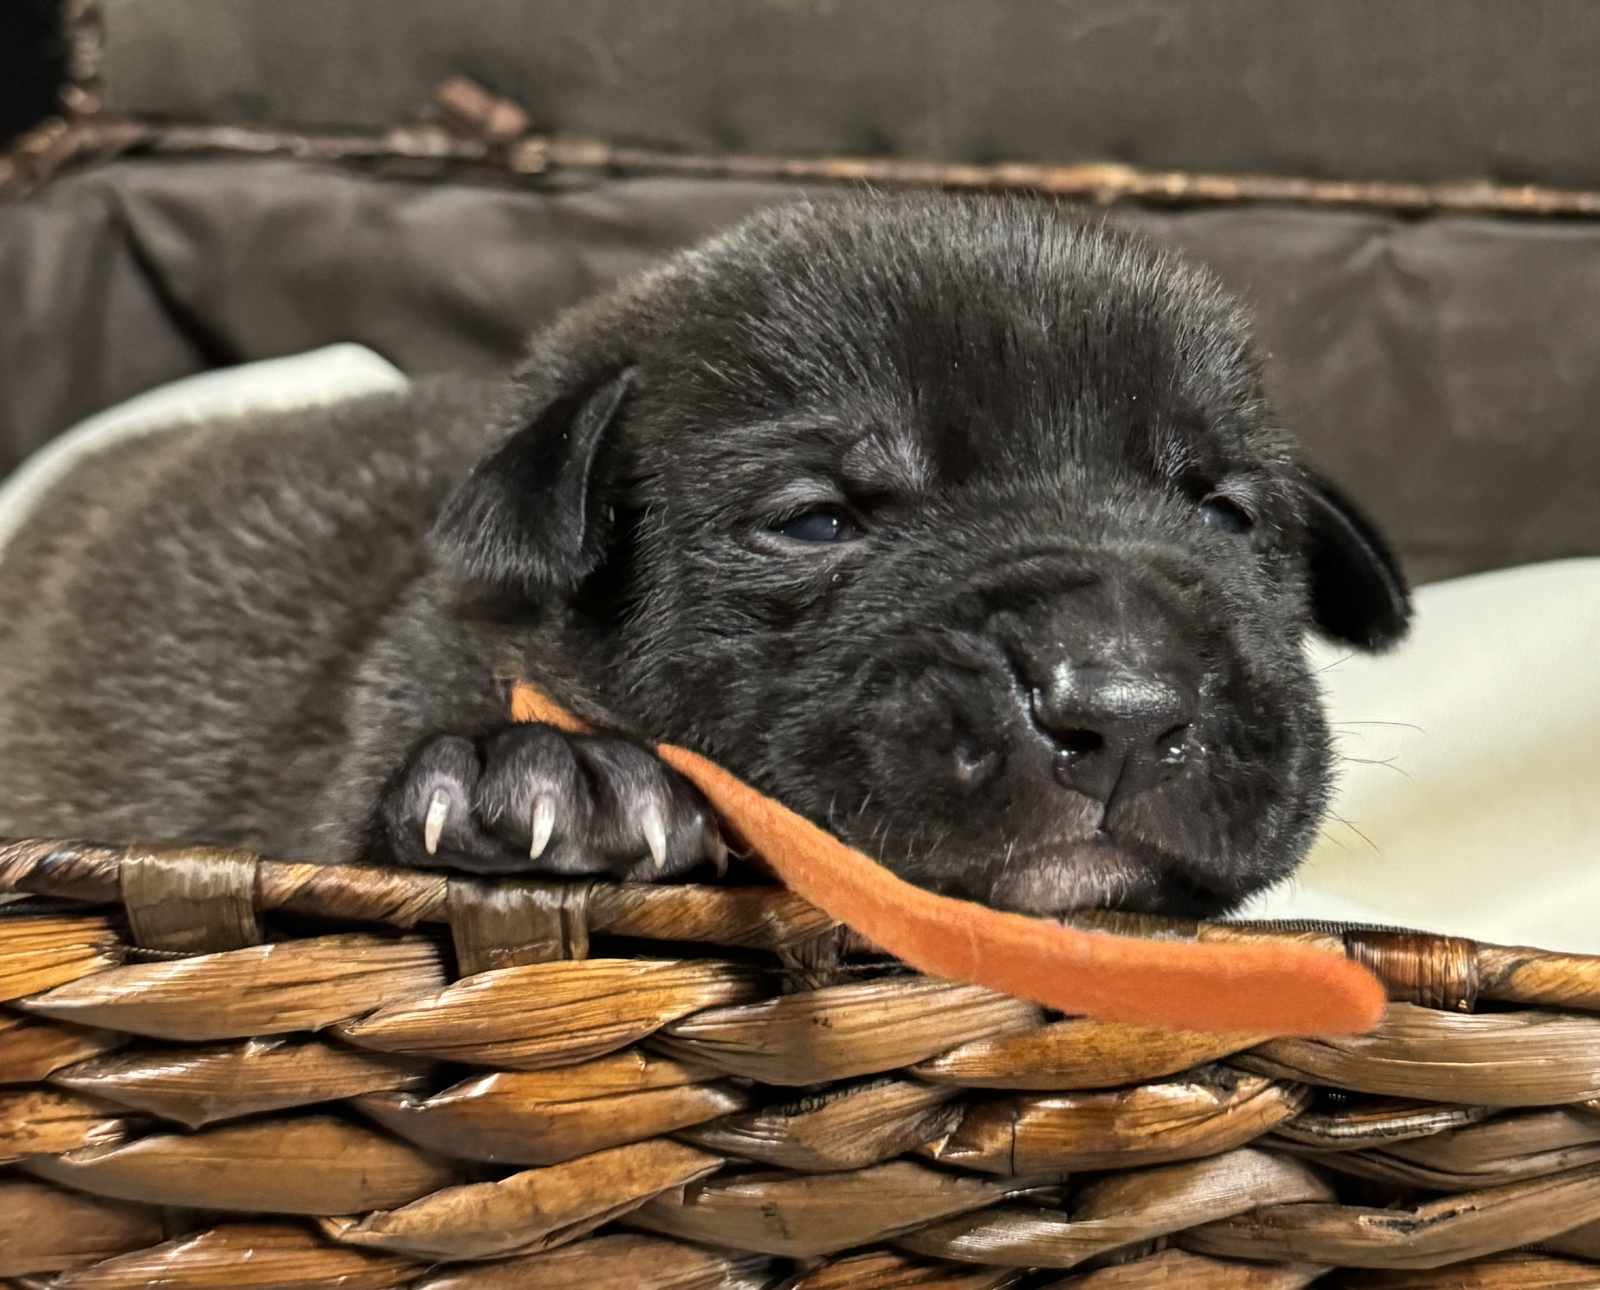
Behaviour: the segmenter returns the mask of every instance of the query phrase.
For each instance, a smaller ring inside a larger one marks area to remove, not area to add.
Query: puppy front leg
[[[626,881],[657,881],[679,877],[705,861],[722,870],[727,853],[710,810],[696,789],[646,748],[617,736],[570,736],[549,725],[512,724],[478,741],[449,734],[426,740],[384,789],[377,818],[385,849],[396,862],[419,867],[446,867],[484,874],[606,875]]]

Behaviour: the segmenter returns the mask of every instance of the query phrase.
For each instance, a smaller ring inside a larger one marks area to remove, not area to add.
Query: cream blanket
[[[1251,903],[1246,917],[1337,919],[1394,924],[1546,949],[1600,954],[1600,558],[1520,567],[1419,588],[1413,636],[1393,654],[1373,658],[1319,645],[1313,652],[1335,727],[1341,780],[1332,813],[1306,865],[1291,882]]]

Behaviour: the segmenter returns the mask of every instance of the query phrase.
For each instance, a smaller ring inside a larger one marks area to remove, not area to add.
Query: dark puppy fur
[[[1370,649],[1402,635],[1409,609],[1398,571],[1368,524],[1302,467],[1265,406],[1239,310],[1207,275],[1042,203],[864,197],[770,212],[575,311],[542,336],[512,390],[441,382],[324,412],[238,420],[102,454],[57,491],[8,553],[0,581],[0,825],[7,833],[232,844],[292,859],[376,858],[494,871],[676,876],[717,855],[719,842],[697,795],[625,734],[698,749],[923,885],[1007,907],[1046,912],[1094,905],[1213,914],[1294,868],[1327,800],[1330,753],[1301,641],[1309,627]],[[507,723],[507,686],[519,675],[618,734],[584,739]]]

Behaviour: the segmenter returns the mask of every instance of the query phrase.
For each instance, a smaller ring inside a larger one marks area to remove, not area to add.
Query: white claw
[[[664,868],[667,856],[667,842],[664,819],[658,806],[649,805],[644,808],[639,821],[639,825],[647,843],[655,868],[659,871]]]
[[[720,879],[726,876],[728,869],[729,849],[715,823],[708,822],[706,826],[705,839],[706,852],[713,864],[717,877]]]
[[[556,815],[555,803],[550,796],[542,794],[535,798],[531,820],[531,837],[529,853],[531,859],[538,859],[544,852],[551,838]]]
[[[449,815],[450,805],[449,795],[445,789],[441,788],[435,790],[431,797],[424,824],[424,843],[427,854],[431,856],[436,854],[443,829]]]

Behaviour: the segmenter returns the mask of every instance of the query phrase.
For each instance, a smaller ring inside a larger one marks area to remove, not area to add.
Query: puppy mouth
[[[1215,917],[1236,906],[1252,887],[1241,889],[1229,866],[1209,858],[1212,850],[1194,827],[1183,827],[1192,812],[1152,809],[1141,794],[1126,805],[1141,807],[1131,818],[1107,821],[1104,807],[1087,796],[1054,789],[1042,796],[1048,807],[1009,813],[1003,831],[978,828],[963,839],[948,833],[935,845],[911,848],[896,862],[879,843],[894,832],[879,816],[857,815],[831,824],[841,836],[913,882],[940,893],[1031,916],[1057,917],[1099,910],[1193,918]]]
[[[1217,890],[1195,877],[1195,868],[1181,857],[1142,842],[1100,834],[1087,838],[1069,838],[1012,851],[995,872],[984,901],[995,907],[1036,916],[1056,917],[1096,910],[1197,917],[1216,916],[1237,902],[1238,895]]]
[[[1156,894],[1164,865],[1151,864],[1153,858],[1113,841],[1107,834],[1088,838],[1068,838],[1011,850],[993,875],[987,901],[996,907],[1037,915],[1058,915],[1097,909],[1126,907],[1129,902],[1142,903]]]

